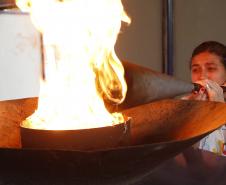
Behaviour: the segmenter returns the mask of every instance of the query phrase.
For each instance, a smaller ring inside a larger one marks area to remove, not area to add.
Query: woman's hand
[[[206,79],[207,80],[203,80],[195,82],[196,83],[200,83],[198,84],[202,85],[202,86],[199,92],[196,92],[196,94],[193,94],[192,97],[193,99],[198,100],[207,100],[211,101],[224,102],[224,97],[223,90],[216,82]]]
[[[204,87],[203,87],[201,88],[200,89],[198,93],[197,91],[190,93],[192,94],[187,95],[182,97],[182,99],[187,100],[202,100],[203,101],[208,100],[208,97],[205,91],[206,91]]]
[[[222,93],[224,94],[224,99],[226,99],[226,92]],[[226,82],[221,86],[225,86],[226,88]]]

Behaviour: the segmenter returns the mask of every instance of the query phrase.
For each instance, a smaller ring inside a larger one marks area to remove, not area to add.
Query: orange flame
[[[121,0],[23,0],[17,0],[17,5],[24,11],[30,12],[33,23],[39,31],[43,34],[46,57],[45,66],[46,80],[41,82],[41,86],[38,110],[23,123],[25,127],[41,129],[76,129],[100,127],[113,125],[124,121],[123,116],[119,113],[110,114],[106,109],[104,104],[103,97],[117,104],[121,103],[125,98],[127,90],[127,86],[124,77],[124,70],[122,65],[115,53],[114,47],[121,25],[121,20],[130,24],[130,20],[124,11]]]

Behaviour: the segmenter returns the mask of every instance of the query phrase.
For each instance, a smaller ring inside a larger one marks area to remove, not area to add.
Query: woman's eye
[[[199,71],[198,68],[192,68],[192,73],[197,73]]]
[[[215,67],[211,67],[207,68],[209,70],[207,71],[213,72],[217,70],[217,68]]]

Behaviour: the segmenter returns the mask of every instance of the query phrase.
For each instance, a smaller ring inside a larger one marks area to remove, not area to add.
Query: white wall
[[[29,16],[24,14],[0,12],[0,100],[16,99],[30,97],[38,96],[39,90],[40,64],[41,64],[40,45],[40,37],[39,33],[35,30],[30,21]]]
[[[181,79],[185,80],[190,81],[190,77],[189,62],[193,49],[199,44],[204,41],[210,40],[214,40],[219,41],[226,44],[226,0],[174,0],[174,38],[175,46],[174,50],[175,56],[175,66],[174,64],[175,72],[175,76]]]
[[[145,66],[149,67],[157,71],[161,71],[162,67],[162,23],[162,0],[122,0],[123,4],[127,14],[131,17],[132,21],[131,25],[127,27],[123,27],[122,32],[119,36],[116,46],[116,53],[120,59],[139,64]]]

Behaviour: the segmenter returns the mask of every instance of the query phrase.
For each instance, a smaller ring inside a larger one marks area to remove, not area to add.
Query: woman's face
[[[223,85],[226,81],[226,70],[219,57],[216,55],[212,53],[207,52],[203,52],[199,54],[195,56],[194,56],[191,62],[191,76],[192,82],[195,82],[201,80],[208,79],[216,82],[220,85]]]

